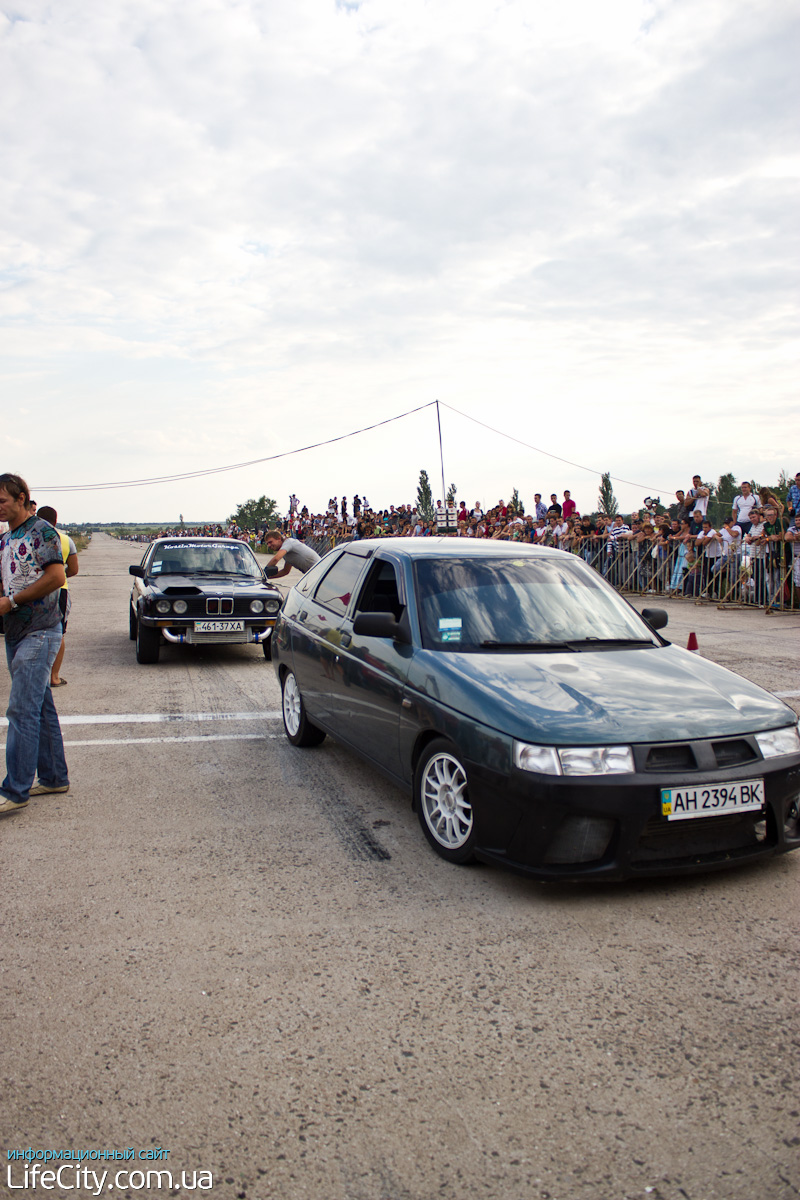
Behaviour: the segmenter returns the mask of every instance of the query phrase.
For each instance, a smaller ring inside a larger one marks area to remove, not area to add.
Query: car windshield
[[[415,566],[423,644],[428,649],[482,652],[568,650],[660,644],[638,617],[599,577],[564,554],[564,562],[540,558],[483,559],[465,558],[420,559]]]
[[[196,541],[181,541],[174,543],[162,544],[156,547],[148,568],[148,573],[155,576],[174,574],[196,575],[201,574],[218,574],[242,576],[258,579],[262,578],[261,570],[250,548],[243,544]]]

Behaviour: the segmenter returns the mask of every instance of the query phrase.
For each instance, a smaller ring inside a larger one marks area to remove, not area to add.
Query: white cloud
[[[752,407],[768,393],[779,413],[792,397],[797,263],[797,13],[786,0],[621,0],[617,3],[389,2],[202,0],[190,7],[153,0],[59,4],[29,0],[16,17],[0,17],[0,123],[5,167],[0,183],[0,335],[7,402],[60,422],[51,457],[36,436],[14,451],[14,467],[43,483],[154,475],[235,461],[329,436],[439,397],[567,458],[637,480],[637,463],[674,488],[685,481],[687,454],[710,478],[727,469],[749,474],[748,452],[775,446],[761,473],[778,475],[786,439],[749,437]],[[420,465],[432,471],[435,446],[416,418],[389,431],[265,469],[250,491],[305,491],[315,504],[369,474],[375,503],[414,487]],[[576,472],[453,425],[450,453],[469,492],[578,488]],[[249,476],[224,475],[175,492],[159,487],[114,498],[113,512],[157,516],[176,502],[224,515],[248,489]],[[111,502],[103,493],[81,501],[83,515],[102,517]],[[664,417],[689,413],[694,438]],[[584,475],[584,507],[594,503],[596,480]]]

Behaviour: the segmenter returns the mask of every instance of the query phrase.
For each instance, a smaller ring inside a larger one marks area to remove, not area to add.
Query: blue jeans
[[[6,750],[7,773],[0,789],[0,794],[18,803],[27,799],[38,770],[39,782],[48,786],[64,786],[69,782],[60,726],[50,687],[50,672],[61,643],[61,625],[55,629],[33,631],[17,643],[5,645],[11,679],[11,689],[7,714],[9,723]]]

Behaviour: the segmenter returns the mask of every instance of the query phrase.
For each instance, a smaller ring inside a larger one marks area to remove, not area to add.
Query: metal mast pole
[[[441,428],[439,402],[437,398],[435,403],[436,407],[438,431],[440,451],[441,478],[442,484],[442,502],[446,507],[447,500],[446,496],[445,475],[443,461],[442,433]]]

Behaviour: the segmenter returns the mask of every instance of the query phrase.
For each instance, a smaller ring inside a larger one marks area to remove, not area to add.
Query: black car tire
[[[129,605],[129,636],[130,640],[136,640],[137,632],[137,619],[132,605]]]
[[[137,620],[136,627],[136,659],[139,664],[153,664],[158,663],[161,637],[159,630],[144,626],[141,620]]]
[[[473,810],[469,800],[467,773],[454,746],[441,737],[427,746],[417,766],[414,785],[415,804],[423,832],[433,849],[444,859],[454,864],[467,864],[474,861],[475,832]]]
[[[288,671],[282,679],[282,708],[284,728],[288,739],[295,746],[308,747],[320,744],[325,738],[324,732],[308,720],[299,687],[293,671]]]
[[[261,642],[261,644],[264,656],[267,661],[271,661],[272,655],[272,633],[271,635]]]

